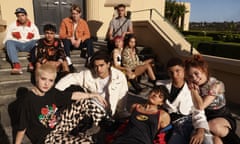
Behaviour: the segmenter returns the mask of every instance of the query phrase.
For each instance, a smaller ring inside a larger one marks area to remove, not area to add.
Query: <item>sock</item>
[[[72,64],[70,57],[69,58],[67,55],[66,60],[69,66],[70,65]]]

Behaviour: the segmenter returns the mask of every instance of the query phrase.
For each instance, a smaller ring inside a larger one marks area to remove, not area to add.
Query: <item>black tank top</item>
[[[158,131],[158,123],[159,119],[160,111],[154,114],[144,114],[140,112],[139,112],[135,109],[132,114],[131,116],[128,124],[125,131],[124,132],[114,143],[115,144],[152,144],[155,137]]]

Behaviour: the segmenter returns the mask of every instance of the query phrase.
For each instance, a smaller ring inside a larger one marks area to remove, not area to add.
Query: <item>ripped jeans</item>
[[[174,121],[173,122],[173,132],[168,142],[168,144],[189,144],[191,137],[194,132],[194,128],[192,124],[192,117],[190,114],[189,116],[185,116],[178,119]],[[203,144],[213,144],[212,137],[213,136],[209,133],[205,133],[204,138]]]

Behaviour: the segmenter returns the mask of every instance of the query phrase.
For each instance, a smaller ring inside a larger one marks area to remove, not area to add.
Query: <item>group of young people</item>
[[[128,119],[123,129],[117,134],[118,130],[113,131],[114,135],[113,139],[102,142],[117,144],[147,143],[174,144],[178,143],[205,144],[223,144],[228,143],[239,144],[239,137],[235,134],[236,127],[236,123],[229,110],[227,109],[224,94],[224,84],[220,81],[213,77],[209,76],[207,64],[200,55],[196,55],[184,62],[178,58],[171,58],[167,64],[167,69],[171,79],[168,81],[158,81],[156,86],[150,91],[146,103],[133,104],[130,110],[131,114],[130,117],[123,117],[123,113],[127,111],[126,107],[128,87],[126,77],[122,72],[111,66],[111,59],[108,52],[104,51],[98,51],[92,56],[89,69],[84,70],[79,73],[73,73],[69,74],[63,78],[54,86],[54,80],[56,76],[56,68],[49,64],[44,64],[39,67],[36,72],[36,85],[27,93],[21,108],[19,130],[17,134],[16,143],[21,143],[23,137],[25,132],[33,143],[95,143],[91,135],[85,131],[79,131],[77,135],[72,135],[71,131],[81,123],[84,118],[89,117],[92,119],[92,124],[97,126],[106,116],[111,117],[115,120],[123,118]],[[71,90],[72,85],[79,86],[79,90]]]
[[[8,26],[6,36],[3,42],[5,46],[8,57],[12,65],[12,69],[11,74],[21,74],[23,73],[21,65],[18,58],[18,52],[23,51],[30,52],[30,62],[28,66],[28,71],[34,71],[34,68],[40,65],[45,63],[49,63],[53,65],[63,72],[74,72],[75,70],[71,61],[70,56],[70,51],[73,49],[78,49],[87,48],[87,54],[82,56],[88,58],[93,55],[93,46],[92,41],[90,37],[90,32],[86,21],[81,18],[81,8],[77,5],[72,5],[71,10],[70,8],[71,16],[67,17],[62,20],[59,30],[59,38],[55,38],[57,29],[53,24],[47,24],[43,26],[44,38],[40,38],[39,31],[36,25],[28,19],[27,11],[23,8],[17,8],[15,13],[17,20]]]
[[[122,17],[125,7],[124,5],[119,5],[117,9],[119,16],[113,19],[109,31],[110,40],[114,40],[115,47],[110,56],[109,52],[103,51],[93,52],[92,43],[90,39],[90,34],[86,22],[80,18],[81,12],[79,6],[73,5],[71,9],[72,16],[63,20],[61,24],[59,33],[60,39],[55,39],[56,28],[50,24],[44,26],[45,37],[39,40],[39,34],[36,26],[29,21],[25,9],[21,8],[16,9],[17,21],[9,27],[5,41],[7,53],[13,65],[12,74],[22,74],[21,66],[17,58],[17,51],[32,51],[31,56],[32,60],[36,62],[35,78],[36,82],[35,86],[27,93],[21,106],[18,131],[15,143],[21,144],[25,133],[29,137],[32,143],[97,143],[90,134],[85,131],[78,131],[77,136],[70,133],[87,117],[92,119],[92,125],[98,126],[107,117],[116,120],[124,118],[128,120],[120,133],[114,133],[114,139],[103,143],[123,144],[156,143],[183,144],[187,143],[196,144],[224,144],[231,143],[236,144],[240,143],[239,138],[235,133],[236,127],[236,123],[230,112],[226,106],[226,101],[224,95],[224,84],[220,81],[210,75],[206,61],[199,55],[195,55],[191,58],[184,61],[178,58],[173,58],[168,61],[167,65],[167,69],[170,79],[169,81],[157,81],[152,67],[154,63],[152,59],[141,61],[137,55],[136,50],[136,36],[127,34],[133,34],[131,22]],[[138,91],[142,91],[140,86],[136,85],[136,78],[147,71],[150,80],[154,85],[148,96],[148,100],[143,104],[133,104],[130,117],[125,117],[128,112],[126,107],[128,87],[127,78]],[[56,75],[60,68],[67,72],[71,69],[70,52],[71,47],[79,48],[83,45],[87,46],[87,54],[89,58],[89,68],[78,73],[71,73],[62,78],[55,84]],[[79,89],[73,89],[75,85]],[[113,21],[120,21],[120,24]],[[123,25],[128,22],[128,26]],[[114,27],[118,24],[118,29]],[[110,64],[113,60],[113,66]],[[116,34],[121,31],[120,35]],[[169,126],[172,131],[169,131]]]

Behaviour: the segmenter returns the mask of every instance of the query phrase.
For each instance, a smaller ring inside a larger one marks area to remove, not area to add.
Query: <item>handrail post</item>
[[[190,43],[191,44],[190,51],[190,55],[193,55],[193,45],[194,44]]]
[[[150,20],[152,20],[152,9],[150,9]]]

